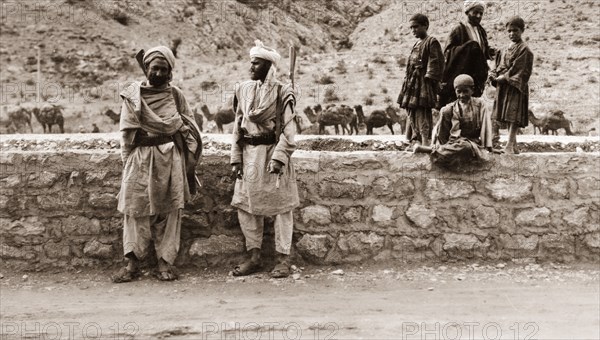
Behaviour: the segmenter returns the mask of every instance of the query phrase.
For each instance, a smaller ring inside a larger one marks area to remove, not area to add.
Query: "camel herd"
[[[401,134],[406,131],[407,117],[405,112],[392,105],[382,109],[376,109],[366,116],[361,105],[354,106],[330,104],[323,108],[320,103],[314,106],[307,106],[303,111],[309,122],[297,122],[298,132],[325,134],[326,126],[333,126],[336,134],[359,134],[359,127],[365,128],[367,135],[373,135],[373,129],[387,126],[393,135],[397,132]],[[64,131],[64,106],[46,103],[39,107],[29,102],[14,106],[3,106],[0,117],[0,131],[6,133],[18,133],[33,132],[32,125],[32,117],[35,117],[43,129],[44,133],[52,133],[52,128],[55,124],[62,134]],[[551,110],[548,114],[536,116],[530,109],[529,114],[529,122],[533,125],[534,134],[557,134],[559,129],[564,129],[567,135],[573,135],[572,123],[561,110]],[[204,118],[215,122],[219,133],[224,133],[223,125],[233,123],[235,116],[230,108],[219,108],[212,114],[206,103],[193,109],[194,117],[199,127],[203,130]],[[116,124],[120,121],[120,115],[109,108],[103,113]],[[400,125],[401,131],[394,131],[393,127],[396,123]]]
[[[64,108],[60,105],[48,104],[43,104],[40,108],[36,105],[28,103],[18,105],[3,107],[1,112],[0,121],[0,126],[5,133],[18,133],[33,132],[32,123],[32,117],[33,115],[43,128],[44,133],[52,133],[52,126],[57,125],[61,133],[64,133],[64,121],[63,112]]]
[[[377,128],[387,126],[394,135],[393,125],[396,123],[400,124],[402,132],[406,129],[406,114],[398,109],[391,105],[382,110],[375,110],[369,116],[365,116],[362,106],[358,105],[352,107],[342,104],[343,105],[330,104],[323,109],[321,105],[318,104],[312,107],[306,107],[303,112],[309,120],[311,124],[318,126],[318,134],[325,134],[325,126],[334,126],[334,130],[336,134],[340,133],[339,126],[343,134],[359,134],[359,126],[365,126],[367,135],[373,134],[373,128]]]
[[[392,134],[394,134],[393,125],[396,123],[400,124],[402,132],[406,129],[406,114],[391,105],[382,110],[375,110],[367,117],[364,113],[361,105],[357,105],[353,108],[343,104],[342,105],[330,104],[324,108],[319,104],[313,106],[309,106],[304,109],[304,113],[309,122],[302,122],[296,121],[298,133],[309,131],[313,131],[312,126],[318,127],[317,134],[325,134],[325,128],[328,126],[333,126],[336,134],[355,134],[359,134],[359,126],[366,126],[366,134],[373,134],[373,128],[388,126]],[[223,126],[234,122],[235,116],[231,109],[222,107],[217,109],[215,113],[211,113],[207,105],[203,104],[193,110],[195,119],[199,127],[203,129],[204,118],[215,122],[219,133],[224,133]]]

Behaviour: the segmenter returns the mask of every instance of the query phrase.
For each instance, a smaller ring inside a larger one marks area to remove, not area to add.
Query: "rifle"
[[[292,89],[294,90],[295,72],[296,54],[296,50],[292,43],[289,48],[290,60],[290,64],[289,75],[291,82]]]

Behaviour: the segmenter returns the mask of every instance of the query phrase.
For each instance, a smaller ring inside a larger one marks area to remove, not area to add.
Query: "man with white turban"
[[[291,248],[293,228],[293,217],[292,210],[299,205],[299,199],[294,167],[291,157],[296,148],[295,137],[296,131],[295,116],[295,94],[291,86],[281,84],[276,78],[277,68],[281,57],[275,50],[264,46],[262,42],[257,40],[256,45],[250,51],[250,80],[236,86],[233,104],[235,119],[231,157],[232,170],[237,177],[231,205],[238,209],[238,219],[245,238],[249,259],[234,268],[233,275],[237,276],[248,275],[258,271],[262,268],[261,251],[265,216],[274,216],[275,241],[277,256],[277,263],[270,276],[277,278],[287,277],[289,273],[289,256]]]
[[[175,59],[170,49],[162,45],[137,54],[144,57],[139,62],[147,78],[145,82],[135,82],[119,94],[123,100],[120,120],[121,142],[121,155],[124,167],[121,188],[118,197],[118,210],[124,214],[123,237],[124,254],[129,264],[112,277],[114,283],[130,282],[141,274],[137,262],[147,254],[151,242],[153,242],[158,262],[157,276],[160,280],[169,281],[178,278],[172,268],[179,250],[182,212],[185,202],[189,201],[196,190],[195,166],[202,151],[200,131],[194,120],[187,102],[181,90],[169,84],[175,64]]]
[[[470,76],[474,79],[474,97],[480,97],[483,93],[488,74],[489,67],[486,61],[492,59],[495,51],[489,47],[486,30],[481,26],[481,22],[485,9],[485,2],[476,0],[464,0],[463,10],[466,16],[466,19],[453,28],[447,40],[447,44],[444,50],[444,56],[446,61],[442,83],[443,88],[440,94],[440,106],[442,107],[456,100],[453,84],[454,79],[461,74],[466,74]]]

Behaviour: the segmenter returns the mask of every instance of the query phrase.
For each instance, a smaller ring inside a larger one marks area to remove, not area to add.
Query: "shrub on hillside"
[[[327,74],[323,74],[321,75],[316,77],[315,81],[319,84],[324,85],[332,84],[335,83],[335,82],[332,76]]]
[[[340,99],[337,95],[337,94],[334,88],[329,87],[329,88],[326,89],[324,95],[324,102],[332,102],[339,101]]]

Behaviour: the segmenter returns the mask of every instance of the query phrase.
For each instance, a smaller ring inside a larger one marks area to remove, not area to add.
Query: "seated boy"
[[[491,118],[483,100],[472,97],[474,90],[474,79],[468,75],[462,74],[455,78],[453,85],[458,99],[441,109],[439,121],[436,125],[436,135],[433,139],[435,142],[432,148],[418,145],[412,150],[416,153],[431,153],[432,163],[447,167],[452,167],[464,162],[486,160],[486,150],[492,151],[492,129]]]

